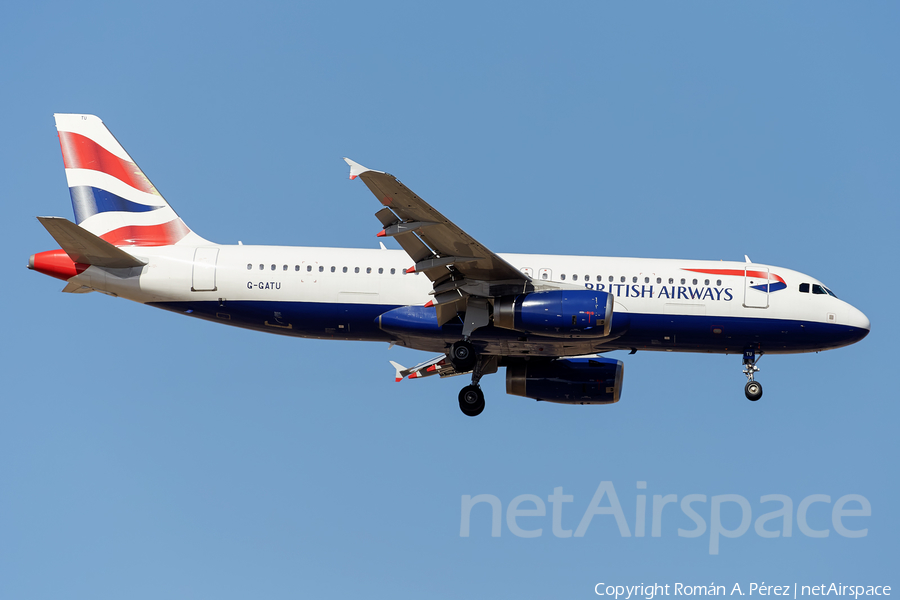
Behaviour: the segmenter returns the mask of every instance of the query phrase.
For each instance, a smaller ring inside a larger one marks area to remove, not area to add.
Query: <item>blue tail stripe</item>
[[[116,211],[131,212],[148,212],[164,207],[146,205],[134,202],[121,197],[102,189],[90,186],[71,186],[70,191],[76,222],[79,224],[89,217],[100,212]]]

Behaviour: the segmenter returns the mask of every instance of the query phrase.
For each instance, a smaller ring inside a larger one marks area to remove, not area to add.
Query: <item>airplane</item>
[[[359,177],[380,202],[378,238],[393,238],[403,250],[342,248],[223,245],[204,240],[183,222],[97,116],[56,113],[55,118],[75,219],[37,217],[61,248],[31,255],[28,268],[65,281],[64,293],[99,292],[196,318],[281,335],[323,339],[379,341],[438,354],[410,369],[392,361],[396,380],[471,375],[471,382],[458,393],[459,408],[467,416],[479,416],[486,406],[480,378],[506,368],[506,393],[561,404],[612,404],[621,398],[624,362],[601,355],[617,350],[741,354],[746,398],[756,402],[762,395],[757,363],[763,355],[814,352],[847,346],[863,339],[870,331],[869,319],[815,278],[790,269],[752,262],[746,255],[743,262],[493,253],[388,173],[369,169],[347,158],[351,181]]]

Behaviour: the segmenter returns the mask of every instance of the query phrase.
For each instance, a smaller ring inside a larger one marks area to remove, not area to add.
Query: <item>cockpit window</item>
[[[830,295],[836,297],[833,293],[824,286],[819,284],[812,284],[812,293],[820,295]]]
[[[836,294],[831,290],[828,288],[824,286],[822,286],[829,295],[835,298],[837,298]]]
[[[799,286],[799,291],[802,293],[809,293],[810,289],[810,284],[808,283],[801,283]]]

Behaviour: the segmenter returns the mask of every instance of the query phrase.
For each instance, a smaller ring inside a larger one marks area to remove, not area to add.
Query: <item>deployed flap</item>
[[[360,177],[380,202],[397,216],[397,222],[420,222],[429,226],[398,235],[398,241],[417,263],[423,261],[421,248],[418,243],[400,238],[415,237],[426,245],[430,252],[429,258],[460,258],[460,261],[451,263],[455,269],[469,279],[485,281],[510,280],[521,282],[523,286],[531,279],[478,242],[420,198],[390,174],[368,169],[349,159],[344,158],[351,168],[351,179]],[[433,281],[446,274],[447,269],[422,268]],[[383,209],[379,214],[379,219],[386,225]]]
[[[395,381],[399,382],[404,378],[414,379],[426,377],[439,374],[442,378],[462,374],[457,372],[445,355],[440,355],[435,357],[410,368],[406,368],[394,361],[390,361],[391,365],[395,368]]]
[[[128,253],[64,218],[58,217],[37,217],[40,222],[74,262],[108,268],[121,268],[140,267],[147,264]]]

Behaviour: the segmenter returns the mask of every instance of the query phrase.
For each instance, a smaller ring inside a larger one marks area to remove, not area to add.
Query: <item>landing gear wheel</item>
[[[457,341],[451,347],[448,356],[454,368],[457,372],[463,373],[471,370],[475,367],[477,360],[477,355],[472,344],[466,341]]]
[[[459,405],[462,412],[466,415],[472,417],[480,415],[485,407],[484,395],[479,386],[474,385],[470,385],[463,388],[459,394]]]
[[[762,387],[760,383],[755,381],[749,381],[745,387],[745,394],[747,398],[751,401],[757,401],[762,397],[763,391]]]

